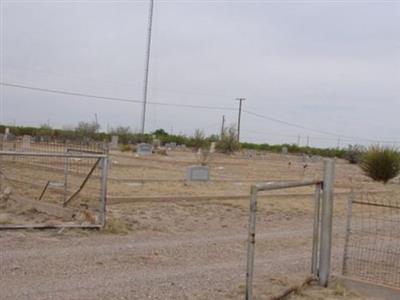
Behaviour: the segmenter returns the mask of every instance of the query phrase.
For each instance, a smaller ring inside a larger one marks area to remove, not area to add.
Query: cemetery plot
[[[167,151],[167,155],[140,156],[135,152],[110,152],[107,217],[105,229],[99,232],[79,230],[0,232],[0,251],[3,255],[0,288],[4,299],[22,299],[28,294],[34,299],[42,297],[44,293],[58,299],[147,299],[243,299],[246,261],[246,245],[249,209],[249,188],[252,183],[273,180],[310,180],[322,178],[322,161],[295,155],[252,152],[229,155],[214,153],[207,163],[210,173],[209,181],[186,181],[187,167],[199,164],[195,152],[178,148],[174,151]],[[260,194],[257,216],[257,236],[255,292],[262,300],[278,295],[308,274],[311,249],[313,205],[311,200],[313,188],[303,187],[294,190],[271,192],[266,199]],[[39,197],[46,183],[51,181],[41,201],[61,204],[62,208],[77,210],[79,201],[90,204],[97,200],[95,190],[86,190],[100,183],[99,173],[103,169],[97,168],[93,175],[93,182],[84,187],[81,196],[86,195],[90,198],[79,198],[64,207],[63,179],[64,161],[27,161],[12,174],[25,182],[40,183],[34,192],[24,186],[24,194]],[[383,192],[383,186],[371,182],[356,167],[338,159],[336,171],[332,261],[335,272],[341,272],[348,194],[351,186],[377,193]],[[94,165],[70,158],[71,166],[68,184],[78,189],[85,176]],[[391,184],[384,187],[399,194],[400,187]],[[28,212],[16,216],[24,221],[33,216]],[[45,149],[44,145],[31,142],[31,149]],[[50,216],[36,213],[39,223]],[[5,220],[3,210],[0,214],[0,224]],[[3,188],[3,197],[10,193]],[[103,281],[107,279],[107,285],[98,285]],[[69,195],[77,190],[70,188]],[[113,201],[119,198],[125,201]]]

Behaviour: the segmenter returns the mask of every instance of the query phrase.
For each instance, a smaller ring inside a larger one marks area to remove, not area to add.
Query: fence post
[[[68,157],[65,157],[64,160],[64,204],[67,201],[68,197],[68,179],[69,165],[69,161]],[[68,152],[68,148],[65,152],[67,154]]]
[[[352,208],[353,201],[355,200],[355,196],[353,188],[352,187],[348,200],[348,210],[346,228],[346,233],[343,257],[342,274],[345,275],[347,267],[348,251],[348,247],[351,231]]]
[[[320,202],[321,188],[321,184],[316,184],[315,186],[314,201],[314,211],[313,232],[312,252],[312,256],[311,271],[312,275],[318,275],[318,257],[319,253],[318,248],[319,236],[320,214]]]
[[[258,190],[256,186],[252,186],[251,189],[250,210],[249,223],[248,244],[247,255],[247,260],[246,283],[246,287],[245,300],[252,300],[252,287],[253,275],[254,265],[255,243],[255,234],[256,220],[257,200],[257,196]]]
[[[330,273],[331,257],[332,233],[333,202],[334,171],[335,165],[335,161],[331,159],[324,160],[324,170],[323,193],[322,211],[321,220],[320,247],[319,272],[319,286],[327,286],[329,278]]]
[[[100,223],[103,227],[104,226],[106,222],[106,211],[107,191],[107,187],[108,167],[108,156],[102,158],[101,165],[101,194],[100,199],[101,203],[100,210]]]

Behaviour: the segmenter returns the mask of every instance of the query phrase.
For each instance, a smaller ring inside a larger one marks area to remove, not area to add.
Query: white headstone
[[[141,143],[137,145],[137,154],[141,156],[151,155],[153,150],[153,146],[151,144]]]
[[[27,135],[24,135],[22,139],[22,149],[23,151],[30,150],[31,142],[31,136]]]
[[[216,142],[212,142],[210,146],[210,153],[215,153],[216,146]]]
[[[10,128],[5,128],[5,135],[9,135],[10,133]]]
[[[111,139],[111,141],[109,145],[110,149],[112,150],[116,150],[118,149],[119,137],[117,135],[113,135]]]
[[[153,139],[153,146],[157,148],[160,147],[161,143],[161,141],[160,140],[156,138],[157,139]]]
[[[209,179],[209,167],[207,166],[189,166],[187,170],[187,177],[186,175],[187,181],[208,181]]]
[[[287,154],[288,152],[288,148],[286,147],[282,147],[282,154]]]
[[[165,144],[165,148],[168,150],[172,150],[172,151],[176,150],[177,144],[174,142],[169,143]]]

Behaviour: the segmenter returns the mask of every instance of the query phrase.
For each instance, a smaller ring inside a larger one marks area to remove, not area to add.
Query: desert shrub
[[[108,218],[108,219],[105,226],[102,230],[103,233],[110,234],[122,234],[120,235],[128,234],[129,232],[129,228],[127,225],[127,224],[120,220],[115,218]]]
[[[224,131],[220,139],[216,144],[216,149],[223,153],[232,153],[240,149],[240,144],[237,139],[237,132],[236,128],[232,125],[228,129],[224,129]]]
[[[361,156],[360,166],[364,173],[369,177],[375,181],[386,183],[390,180],[399,175],[400,171],[400,153],[396,150],[392,148],[388,148],[377,146],[372,146]]]
[[[191,137],[187,146],[192,147],[196,150],[200,149],[207,148],[209,143],[205,136],[204,131],[203,131],[200,129],[196,129],[194,134],[193,137]]]
[[[351,164],[358,164],[360,161],[362,155],[363,149],[361,146],[357,145],[349,145],[349,146],[345,154],[344,153],[344,158]]]
[[[120,150],[121,152],[125,152],[132,151],[132,149],[131,145],[125,144],[121,145],[120,146]]]

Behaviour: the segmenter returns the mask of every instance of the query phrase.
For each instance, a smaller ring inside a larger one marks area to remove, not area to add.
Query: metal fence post
[[[314,201],[314,211],[313,232],[312,250],[312,254],[311,271],[312,275],[318,275],[318,257],[319,253],[318,249],[319,235],[320,213],[320,204],[321,188],[321,184],[316,184],[315,186]]]
[[[348,252],[348,247],[351,231],[352,208],[353,201],[355,200],[355,196],[353,188],[352,187],[348,200],[348,210],[346,228],[346,233],[344,249],[343,253],[343,257],[342,274],[346,273],[347,266]]]
[[[254,266],[255,242],[255,233],[256,221],[257,199],[258,188],[252,185],[251,190],[250,209],[249,224],[249,228],[247,250],[247,262],[246,281],[246,285],[245,300],[252,300],[252,286]]]
[[[101,175],[101,182],[100,209],[100,222],[101,226],[104,226],[106,222],[106,212],[107,192],[107,187],[108,167],[108,157],[103,157],[101,163],[102,170]]]
[[[64,194],[64,204],[67,201],[68,197],[68,179],[69,165],[69,161],[68,157],[65,157],[64,160]],[[66,150],[66,153],[68,153],[68,150]]]
[[[319,277],[319,285],[327,287],[330,273],[331,257],[332,235],[333,200],[334,173],[335,161],[331,159],[324,161],[324,170],[323,193],[322,211],[321,220],[320,245],[319,269],[318,273]]]

